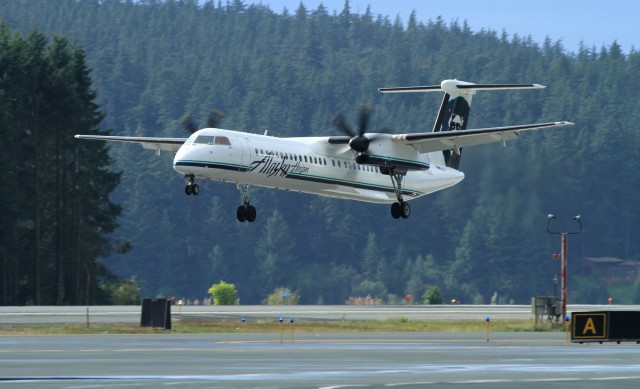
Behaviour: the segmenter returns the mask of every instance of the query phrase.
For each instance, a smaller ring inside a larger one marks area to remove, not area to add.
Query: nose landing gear
[[[193,175],[186,175],[183,177],[187,180],[187,184],[185,188],[185,194],[188,195],[194,195],[194,196],[199,194],[199,188],[198,184],[195,183],[195,176]]]

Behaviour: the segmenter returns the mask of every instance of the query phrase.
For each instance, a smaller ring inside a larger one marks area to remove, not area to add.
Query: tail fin
[[[480,90],[536,89],[545,87],[538,84],[477,84],[455,80],[443,80],[440,85],[391,88],[379,88],[379,91],[385,93],[401,93],[420,92],[443,91],[445,92],[432,132],[459,131],[466,129],[473,95]],[[455,169],[459,169],[462,149],[456,148],[449,150],[444,150],[443,153],[446,165]]]

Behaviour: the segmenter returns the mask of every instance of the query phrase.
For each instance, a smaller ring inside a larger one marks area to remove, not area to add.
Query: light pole
[[[561,281],[562,315],[563,321],[567,314],[566,306],[567,304],[567,235],[580,234],[582,231],[581,215],[578,215],[570,219],[578,222],[579,228],[577,231],[556,231],[550,229],[550,222],[558,217],[550,213],[548,216],[547,228],[547,232],[551,234],[561,235]]]

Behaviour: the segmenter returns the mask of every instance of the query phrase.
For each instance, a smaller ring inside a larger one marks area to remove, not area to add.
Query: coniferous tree
[[[77,133],[105,134],[97,128],[103,117],[97,106],[84,51],[71,45],[65,38],[54,38],[50,45],[41,33],[33,32],[24,38],[19,34],[10,34],[4,25],[0,27],[2,75],[0,89],[9,97],[0,111],[3,157],[2,182],[8,182],[11,190],[3,193],[7,200],[2,202],[3,215],[8,215],[0,241],[2,251],[2,304],[85,304],[99,301],[105,295],[99,290],[101,282],[109,281],[111,275],[97,259],[108,254],[111,246],[107,236],[116,229],[115,220],[121,208],[110,201],[109,195],[119,182],[119,174],[110,170],[111,161],[104,144],[78,142],[73,136]]]

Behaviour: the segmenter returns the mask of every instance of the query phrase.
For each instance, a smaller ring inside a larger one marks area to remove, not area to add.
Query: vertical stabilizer
[[[439,113],[433,128],[433,132],[458,131],[466,129],[469,115],[471,102],[474,91],[457,89],[457,85],[468,84],[457,80],[447,80],[442,82],[441,89],[445,91],[445,99],[442,101]],[[443,154],[446,166],[458,169],[460,164],[462,149],[456,148],[457,149],[443,150]]]
[[[480,90],[536,89],[545,87],[538,84],[477,84],[455,80],[443,80],[440,85],[387,88],[378,88],[381,93],[402,93],[444,91],[445,93],[432,130],[433,132],[462,131],[466,129],[470,111],[470,107],[473,95]],[[462,149],[458,148],[448,150],[444,150],[443,154],[446,165],[455,169],[459,169]]]

